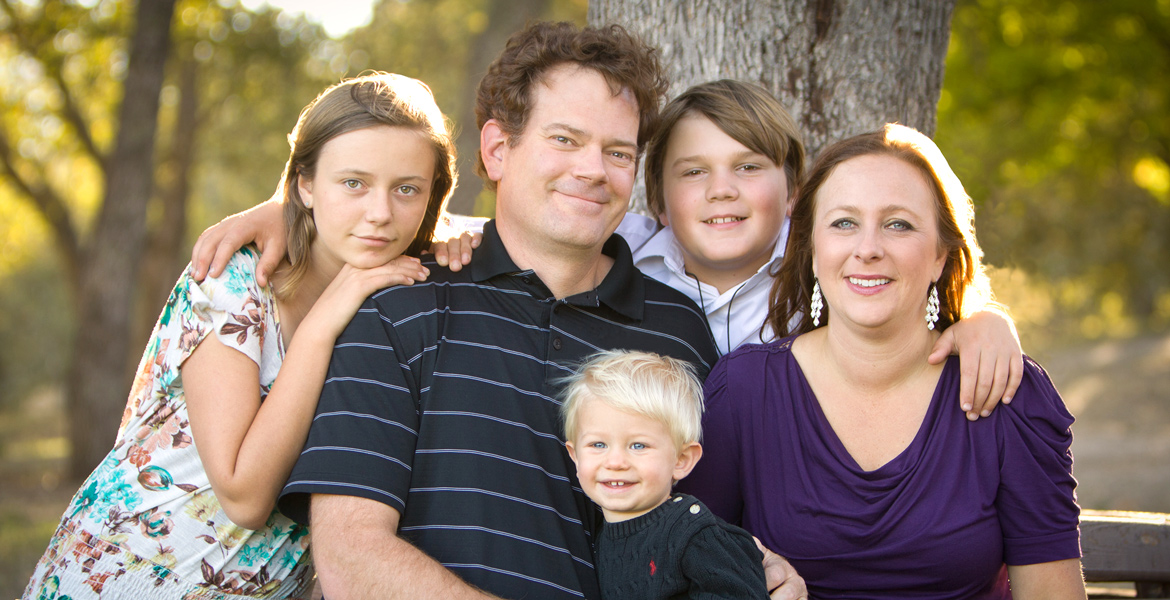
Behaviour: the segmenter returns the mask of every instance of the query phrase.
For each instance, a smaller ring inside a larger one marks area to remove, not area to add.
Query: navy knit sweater
[[[750,534],[719,519],[693,496],[676,494],[647,514],[625,521],[605,524],[597,543],[596,562],[603,600],[642,600],[734,598],[741,599],[768,598],[761,555]]]

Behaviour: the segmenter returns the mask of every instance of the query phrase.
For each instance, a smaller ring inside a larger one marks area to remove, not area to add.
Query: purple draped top
[[[746,345],[721,359],[707,379],[702,460],[678,489],[699,497],[717,515],[752,532],[768,547],[791,561],[815,598],[1010,598],[1005,565],[1025,565],[1080,557],[1078,517],[1070,447],[1072,418],[1043,368],[1026,357],[1024,378],[1013,402],[974,423],[967,421],[958,401],[960,375],[958,358],[949,358],[917,435],[901,454],[874,471],[862,471],[833,431],[790,349],[793,337],[764,345]]]

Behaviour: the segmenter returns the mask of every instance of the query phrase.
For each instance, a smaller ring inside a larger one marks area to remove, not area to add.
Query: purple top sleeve
[[[1011,405],[999,407],[992,416],[970,424],[958,407],[959,371],[955,357],[946,364],[921,427],[910,445],[893,460],[873,471],[862,471],[832,430],[790,350],[791,338],[771,344],[743,347],[721,359],[706,383],[707,411],[704,417],[704,457],[678,489],[699,497],[717,515],[748,530],[772,550],[789,559],[817,598],[1008,597],[1005,564],[1030,564],[1080,557],[1078,519],[1070,450],[1072,418],[1043,369],[1026,359],[1024,380]]]

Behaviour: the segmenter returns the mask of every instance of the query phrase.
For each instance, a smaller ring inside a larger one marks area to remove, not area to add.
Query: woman
[[[815,598],[1085,598],[1079,563],[1078,515],[1069,452],[1072,419],[1044,371],[1029,360],[1015,402],[972,424],[958,407],[959,371],[956,357],[936,367],[925,360],[940,332],[962,318],[962,307],[982,274],[970,200],[932,141],[912,129],[890,124],[882,130],[845,140],[827,149],[815,164],[794,206],[788,245],[769,319],[783,339],[768,345],[745,347],[721,360],[706,383],[705,456],[684,485],[721,517],[743,526],[794,565]]]
[[[26,598],[305,598],[312,579],[306,531],[272,508],[306,438],[335,340],[367,295],[389,285],[414,283],[428,275],[415,256],[428,246],[439,215],[455,183],[454,149],[447,125],[424,83],[393,74],[375,74],[342,82],[326,90],[303,110],[290,138],[292,149],[277,193],[282,196],[290,253],[268,287],[256,284],[257,253],[249,247],[237,252],[223,273],[200,284],[184,273],[168,300],[143,357],[113,450],[75,495],[24,593]]]

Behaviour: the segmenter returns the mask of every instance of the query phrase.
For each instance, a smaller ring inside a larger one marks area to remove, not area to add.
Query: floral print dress
[[[257,255],[248,247],[236,254],[222,275],[197,284],[187,272],[179,279],[164,308],[145,351],[130,394],[114,447],[74,496],[33,575],[24,598],[42,600],[101,598],[218,599],[307,597],[312,582],[307,529],[274,510],[264,529],[255,531],[236,526],[228,519],[212,490],[191,434],[180,366],[209,333],[259,364],[261,400],[267,395],[281,365],[284,353],[274,295],[269,288],[260,288],[255,279]]]

